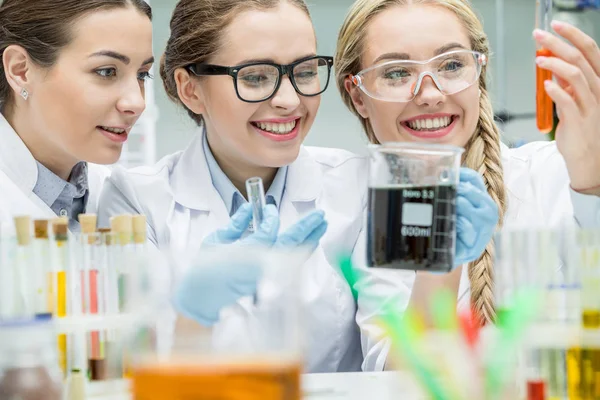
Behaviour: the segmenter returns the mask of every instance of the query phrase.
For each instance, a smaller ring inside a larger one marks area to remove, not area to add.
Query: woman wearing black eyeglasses
[[[328,87],[333,59],[316,53],[316,39],[308,10],[303,0],[182,0],[176,7],[171,23],[171,34],[161,64],[161,74],[168,95],[185,109],[199,127],[194,139],[186,150],[166,157],[153,167],[127,171],[117,169],[105,186],[100,202],[99,217],[101,224],[117,213],[142,213],[148,215],[149,237],[160,249],[181,249],[189,252],[204,243],[223,244],[252,239],[266,246],[276,243],[294,247],[308,247],[311,255],[304,268],[307,289],[302,299],[306,310],[307,339],[306,370],[310,372],[360,371],[362,358],[359,330],[355,322],[356,305],[352,294],[336,264],[339,255],[352,252],[361,227],[365,200],[361,183],[365,181],[362,157],[340,150],[302,147],[302,143],[310,129],[320,104],[320,96]],[[228,294],[236,282],[227,281],[226,286],[211,298],[202,290],[196,291],[196,298],[176,298],[178,311],[202,324],[214,326],[214,334],[220,342],[236,344],[249,333],[239,330],[239,320],[253,314],[252,300],[243,299],[236,304],[233,314],[219,320],[218,311],[221,306],[237,303]],[[253,233],[249,232],[251,212],[246,200],[245,180],[257,176],[262,178],[266,192],[265,222]],[[201,309],[190,309],[189,305],[203,303]],[[234,293],[243,293],[245,288],[235,287]],[[207,312],[207,302],[214,306]]]

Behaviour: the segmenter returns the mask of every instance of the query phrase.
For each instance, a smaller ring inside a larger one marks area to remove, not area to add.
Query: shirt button
[[[68,213],[66,209],[62,209],[59,211],[59,215],[62,217],[64,217],[68,216]]]

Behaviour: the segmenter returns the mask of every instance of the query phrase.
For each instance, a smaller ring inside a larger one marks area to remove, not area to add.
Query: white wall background
[[[497,110],[507,109],[510,113],[525,114],[534,112],[534,45],[531,35],[535,20],[535,0],[471,0],[482,18],[492,46],[490,78],[493,100]],[[336,88],[333,83],[324,95],[319,114],[305,143],[310,145],[345,148],[357,152],[364,152],[365,141],[358,122],[342,103]],[[184,148],[192,137],[194,125],[185,112],[170,102],[164,92],[160,78],[156,72],[154,83],[156,91],[155,95],[158,111],[156,147],[158,158]],[[334,55],[337,34],[347,10],[353,0],[309,0],[319,44],[318,53],[326,55]],[[159,60],[169,35],[169,22],[176,0],[153,0],[154,20],[154,52]],[[505,140],[544,140],[543,136],[536,131],[534,119],[516,120],[504,126]],[[555,13],[556,19],[574,21],[586,31],[600,41],[600,11],[587,11],[579,13]],[[505,21],[500,26],[495,22],[500,9],[504,10]],[[500,63],[504,63],[506,69],[504,73],[498,68]],[[504,42],[504,54],[499,53]]]

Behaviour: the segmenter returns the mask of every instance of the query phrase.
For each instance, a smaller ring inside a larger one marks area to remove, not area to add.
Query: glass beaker
[[[16,320],[0,323],[0,400],[18,399],[27,400],[45,399],[50,400],[61,400],[63,396],[62,377],[56,347],[56,337],[50,317],[45,316],[34,319],[26,320]]]
[[[252,281],[253,270],[260,272],[255,300],[252,296],[243,297],[221,310],[219,322],[211,327],[205,327],[180,315],[162,313],[147,326],[157,326],[154,341],[148,340],[147,334],[137,335],[132,346],[133,360],[132,376],[133,386],[133,399],[138,400],[161,398],[217,398],[225,400],[289,400],[300,400],[300,375],[302,368],[302,339],[300,327],[299,275],[305,255],[279,254],[272,250],[256,251],[247,247],[227,246],[221,249],[203,250],[200,257],[183,262],[183,268],[204,268],[215,270],[232,268],[239,280]],[[198,292],[197,302],[212,301],[209,294]],[[173,271],[181,279],[194,279],[180,271]],[[168,324],[175,329],[164,329]]]
[[[465,149],[453,146],[416,143],[386,143],[370,146],[369,180],[367,264],[371,267],[442,272],[447,272],[453,269],[456,235],[456,198],[461,156]]]

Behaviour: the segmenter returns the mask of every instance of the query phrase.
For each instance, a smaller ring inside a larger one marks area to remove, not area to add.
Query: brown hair
[[[362,118],[355,109],[350,96],[345,89],[345,80],[348,76],[357,74],[361,69],[361,61],[369,23],[376,15],[393,6],[401,6],[413,4],[421,4],[441,6],[453,12],[463,24],[467,31],[470,39],[472,50],[489,55],[489,44],[481,23],[467,0],[357,0],[351,8],[338,37],[335,65],[337,84],[345,104],[359,118],[370,141],[377,144],[376,136],[368,119]],[[500,150],[500,133],[493,119],[492,105],[488,94],[486,80],[486,68],[484,65],[479,82],[481,93],[479,104],[480,110],[478,123],[474,133],[467,145],[463,162],[465,166],[477,170],[482,176],[490,195],[499,207],[501,227],[506,207],[506,199]],[[469,278],[471,286],[471,302],[482,323],[495,320],[493,289],[493,272],[494,244],[491,240],[481,258],[469,264]]]
[[[184,68],[191,64],[205,62],[219,50],[222,45],[222,34],[232,21],[236,15],[244,11],[256,9],[261,10],[273,9],[283,2],[287,2],[296,6],[305,12],[310,18],[310,13],[304,0],[180,0],[176,6],[170,22],[171,34],[160,62],[160,74],[166,91],[171,100],[185,107],[191,118],[200,126],[203,122],[203,117],[189,110],[179,99],[175,77],[175,71],[179,68]]]
[[[5,49],[11,45],[18,45],[24,48],[33,62],[40,66],[48,68],[54,65],[59,55],[60,50],[69,44],[72,39],[70,29],[77,20],[91,12],[131,6],[135,8],[152,19],[151,7],[143,0],[4,0],[0,6],[0,112],[4,112],[12,100],[12,90],[6,78],[2,58]]]

